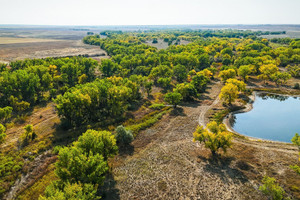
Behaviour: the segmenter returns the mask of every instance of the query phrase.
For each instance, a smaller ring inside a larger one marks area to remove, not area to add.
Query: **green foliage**
[[[41,196],[40,195],[39,200],[73,200],[77,199],[84,200],[93,200],[102,199],[96,194],[97,190],[95,186],[91,184],[73,183],[74,184],[68,183],[64,184],[64,187],[60,187],[57,185],[59,184],[54,182],[46,188],[45,192],[45,196]]]
[[[135,137],[139,132],[139,131],[144,130],[150,127],[154,124],[159,120],[161,119],[163,115],[167,113],[167,112],[170,107],[166,107],[162,109],[162,112],[158,113],[156,111],[154,115],[149,115],[145,117],[139,122],[136,124],[128,126],[128,129],[132,131]]]
[[[293,137],[291,141],[292,141],[292,143],[298,146],[298,147],[300,151],[300,136],[297,132],[294,137]]]
[[[19,147],[21,147],[22,148],[26,146],[31,142],[37,137],[37,135],[33,130],[33,125],[29,124],[23,127],[25,128],[23,128],[25,131],[21,136],[18,142],[19,143]]]
[[[182,84],[177,84],[175,89],[173,91],[177,93],[180,93],[184,101],[193,100],[191,99],[194,99],[192,98],[197,96],[197,92],[193,84],[189,83],[180,83]]]
[[[244,81],[247,81],[248,79],[248,75],[252,73],[251,66],[249,65],[243,65],[239,67],[238,71],[238,75],[242,77]]]
[[[218,124],[222,123],[222,122],[225,117],[229,112],[229,110],[227,109],[223,110],[222,110],[214,114],[212,118],[214,120],[212,121],[216,121]]]
[[[173,70],[174,72],[174,76],[175,76],[177,81],[180,82],[184,82],[187,78],[187,68],[183,65],[177,64],[179,65],[174,66]]]
[[[227,79],[234,78],[236,77],[236,71],[233,69],[226,69],[228,70],[224,70],[219,73],[219,76],[223,82],[226,82]]]
[[[202,126],[198,126],[196,130],[193,134],[194,140],[193,138],[194,143],[195,141],[199,141],[201,143],[203,142],[206,148],[209,148],[211,151],[213,156],[215,156],[219,148],[226,152],[227,148],[230,148],[232,144],[232,137],[231,133],[227,132],[225,126],[222,124],[217,124],[217,122],[213,121],[208,124],[207,125],[208,129],[204,129]]]
[[[56,106],[59,115],[64,119],[74,126],[79,126],[91,122],[98,122],[104,120],[114,119],[122,116],[122,115],[127,109],[128,104],[132,101],[138,99],[140,96],[138,89],[137,84],[127,79],[123,79],[119,77],[114,77],[107,79],[97,80],[91,83],[83,84],[71,89],[63,95],[59,95],[55,101],[57,105]]]
[[[285,192],[282,187],[279,186],[277,182],[276,184],[276,179],[271,177],[265,176],[264,177],[262,181],[263,185],[259,187],[259,190],[263,192],[264,194],[269,196],[274,200],[282,200],[284,198]]]
[[[127,145],[129,144],[134,140],[133,135],[131,130],[127,130],[124,126],[120,125],[122,126],[118,126],[115,130],[116,134],[116,138],[117,142],[121,143],[119,144],[123,144]]]
[[[107,163],[101,154],[93,152],[94,151],[86,152],[80,148],[74,147],[66,147],[61,149],[58,156],[58,161],[56,164],[56,168],[55,173],[63,182],[78,183],[78,182],[85,183],[89,183],[102,185],[104,183],[105,175],[108,169]]]
[[[296,165],[294,165],[292,166],[291,164],[290,168],[295,171],[299,176],[300,174],[300,166]]]
[[[107,131],[103,131],[87,130],[86,132],[81,135],[78,139],[78,141],[74,143],[74,146],[80,149],[81,149],[88,154],[91,152],[94,154],[99,154],[103,156],[104,160],[106,160],[110,157],[112,157],[117,154],[118,150],[118,148],[116,145],[116,140],[114,135]]]
[[[179,103],[180,103],[182,99],[182,95],[180,93],[176,92],[170,92],[166,94],[164,98],[165,101],[170,104],[174,106],[175,109],[176,107]]]
[[[193,77],[191,82],[192,86],[193,84],[194,86],[198,93],[199,92],[204,92],[208,82],[209,82],[209,77],[208,77],[203,73],[200,72],[198,73],[194,76]]]
[[[0,121],[4,120],[2,121],[4,121],[11,117],[11,115],[13,108],[8,106],[7,106],[3,108],[0,108]]]
[[[5,131],[6,133],[6,129],[1,123],[0,125],[0,144],[4,142],[6,136]]]
[[[151,104],[153,105],[149,106],[149,108],[156,110],[160,110],[166,106],[163,104]]]

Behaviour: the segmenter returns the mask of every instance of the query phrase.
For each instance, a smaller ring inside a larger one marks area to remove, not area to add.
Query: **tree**
[[[275,82],[277,86],[284,84],[291,78],[291,75],[287,72],[282,72],[284,73],[278,72],[277,72],[271,75],[272,82],[273,81]]]
[[[203,142],[206,148],[209,148],[211,151],[213,156],[215,156],[218,150],[221,149],[225,152],[226,152],[227,148],[230,148],[232,144],[232,137],[231,133],[227,132],[225,126],[222,124],[218,125],[215,121],[213,121],[208,124],[207,125],[208,129],[204,129],[202,126],[198,126],[196,130],[193,134],[194,140],[193,138],[194,143],[195,141],[199,141],[201,143]]]
[[[291,141],[292,141],[292,143],[298,146],[298,147],[300,151],[300,136],[297,132],[294,137],[293,137]]]
[[[105,77],[109,77],[113,75],[114,75],[114,74],[118,69],[119,68],[117,63],[114,62],[108,59],[103,59],[101,62],[101,64],[100,69],[103,74]]]
[[[182,99],[182,95],[180,93],[176,92],[170,92],[166,94],[164,100],[168,103],[174,106],[175,109],[176,107],[179,103],[180,103]]]
[[[193,77],[191,82],[192,86],[193,84],[194,86],[198,93],[199,92],[204,92],[208,82],[209,82],[209,78],[202,73],[200,72],[199,74],[199,72],[194,76]]]
[[[187,78],[187,68],[183,65],[177,64],[179,65],[174,66],[173,72],[174,70],[174,75],[176,78],[178,82],[184,82]]]
[[[67,147],[63,148],[59,151],[58,160],[55,165],[56,167],[55,174],[59,177],[61,181],[65,182],[76,183],[80,182],[83,183],[89,183],[101,185],[103,184],[105,179],[105,175],[108,169],[107,163],[104,159],[99,153],[87,152],[79,148],[73,146],[71,147]]]
[[[242,77],[244,81],[247,81],[249,77],[248,78],[249,73],[250,75],[252,71],[250,65],[243,65],[239,67],[238,71],[238,75]]]
[[[91,184],[73,183],[73,184],[67,182],[66,184],[63,184],[63,186],[58,186],[60,185],[56,183],[58,182],[54,182],[48,186],[45,191],[45,196],[41,196],[40,195],[39,200],[73,200],[77,199],[84,200],[93,200],[102,199],[98,196],[97,195],[97,190],[95,185]]]
[[[122,125],[120,126],[118,126],[115,131],[116,133],[116,138],[117,142],[121,143],[122,144],[128,145],[129,144],[133,141],[134,137],[133,136],[132,131],[128,130]]]
[[[106,160],[110,157],[112,157],[117,154],[118,150],[118,148],[116,144],[116,140],[114,135],[107,131],[98,131],[89,129],[79,137],[77,142],[74,143],[74,146],[81,149],[88,154],[90,153],[95,154],[93,155],[99,154],[103,156],[104,160]]]
[[[197,96],[197,92],[193,84],[189,83],[180,83],[182,84],[177,84],[175,89],[172,90],[175,92],[177,92],[181,94],[184,101],[192,100],[192,98]]]
[[[238,98],[239,91],[237,86],[231,83],[226,84],[221,90],[221,94],[220,92],[219,98],[224,101],[224,102],[229,104],[229,105]]]
[[[19,143],[20,143],[20,147],[22,147],[26,146],[37,137],[37,135],[33,130],[33,125],[29,124],[23,127],[23,128],[25,131],[21,136]]]
[[[272,200],[282,200],[284,198],[285,192],[282,187],[279,186],[277,182],[276,184],[276,179],[271,177],[265,176],[264,175],[263,181],[262,179],[263,185],[259,187],[259,190],[263,192],[266,195],[270,196]]]
[[[5,140],[6,134],[5,133],[6,129],[1,123],[0,125],[0,143],[1,143]]]
[[[147,94],[148,98],[149,97],[152,90],[153,82],[152,81],[149,81],[145,82],[144,86],[146,90]]]
[[[11,115],[13,108],[8,106],[7,106],[3,108],[0,108],[0,121],[4,120],[2,121],[4,121],[11,117]]]
[[[235,78],[236,74],[236,71],[233,69],[226,69],[228,70],[224,70],[219,73],[219,76],[223,82],[227,82],[225,81],[230,78]]]
[[[259,71],[262,73],[257,77],[265,81],[266,82],[267,80],[271,80],[271,76],[276,73],[279,69],[278,68],[275,64],[265,64],[267,65],[262,65],[259,69]]]
[[[230,84],[230,83],[237,86],[238,87],[238,91],[241,92],[245,91],[246,89],[246,84],[242,81],[240,81],[236,79],[228,79],[226,82],[226,84]]]
[[[153,68],[150,73],[150,78],[152,78],[156,81],[160,78],[168,78],[172,76],[173,72],[171,68],[169,66],[165,65],[160,65],[158,66]]]

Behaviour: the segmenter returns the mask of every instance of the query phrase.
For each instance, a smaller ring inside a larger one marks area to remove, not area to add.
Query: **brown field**
[[[6,37],[0,37],[0,45],[5,44],[14,44],[18,43],[16,44],[25,43],[30,43],[47,42],[53,42],[58,40],[48,39],[31,38],[22,38]]]
[[[96,57],[102,54],[106,55],[105,51],[96,46],[87,45],[83,44],[81,40],[61,40],[59,41],[37,42],[22,43],[6,44],[0,44],[0,61],[8,61],[21,60],[27,58],[33,59],[34,58],[56,57],[71,56],[75,56],[87,54],[91,56],[95,56]],[[103,56],[104,58],[107,56]]]

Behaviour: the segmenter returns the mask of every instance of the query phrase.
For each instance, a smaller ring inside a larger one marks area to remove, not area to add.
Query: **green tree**
[[[196,130],[193,134],[194,140],[193,138],[194,143],[195,141],[199,141],[201,143],[203,142],[206,148],[209,148],[211,151],[213,156],[215,156],[216,155],[218,150],[221,149],[225,152],[226,152],[227,148],[230,148],[232,144],[232,137],[231,133],[227,132],[225,126],[222,124],[218,125],[215,121],[213,121],[208,124],[207,125],[208,129],[204,129],[202,126],[198,126]]]
[[[175,109],[176,107],[179,103],[180,103],[182,99],[182,95],[180,93],[176,92],[170,92],[166,94],[164,98],[165,101],[170,104],[174,106]]]
[[[291,75],[287,72],[277,72],[271,75],[271,80],[275,82],[277,86],[284,84],[291,78]]]
[[[219,76],[223,82],[227,82],[225,81],[230,78],[235,78],[236,74],[236,71],[233,69],[228,69],[226,70],[220,71]]]
[[[176,78],[178,82],[184,82],[187,78],[187,68],[183,65],[177,64],[179,65],[174,66],[173,71],[174,71],[174,75]]]
[[[197,96],[197,92],[193,84],[189,83],[180,83],[182,84],[177,84],[175,89],[172,91],[177,92],[181,94],[184,101],[192,100],[192,98]]]
[[[144,86],[146,90],[148,98],[149,97],[151,93],[152,89],[153,83],[152,81],[146,81],[144,85]]]
[[[115,129],[116,134],[116,138],[117,142],[121,143],[119,144],[123,144],[127,145],[130,144],[133,140],[134,138],[131,130],[127,130],[124,126],[121,125],[119,126]]]
[[[108,169],[107,163],[104,159],[103,156],[98,153],[86,152],[79,148],[72,146],[74,147],[67,147],[63,148],[59,151],[58,160],[55,165],[56,167],[55,174],[64,182],[76,183],[80,182],[84,184],[85,183],[89,183],[101,185],[103,184],[105,179],[105,175]]]
[[[297,145],[297,146],[299,149],[300,151],[300,136],[297,132],[294,137],[293,137],[291,141],[292,141],[293,144]]]
[[[4,120],[2,121],[4,121],[11,117],[11,115],[13,108],[8,106],[7,106],[3,108],[0,108],[0,121]]]
[[[285,192],[282,187],[279,186],[277,182],[276,184],[276,179],[271,177],[265,176],[264,177],[262,181],[263,185],[259,187],[259,190],[263,192],[266,195],[271,196],[269,197],[273,200],[282,200],[284,198]]]
[[[277,72],[279,71],[277,70],[279,70],[277,66],[273,64],[265,64],[267,65],[262,65],[259,69],[259,71],[262,73],[257,77],[260,79],[264,80],[266,82],[267,80],[271,80],[271,76]]]
[[[106,160],[110,157],[112,157],[117,154],[118,150],[118,148],[116,144],[116,140],[114,135],[113,135],[108,131],[101,131],[91,130],[92,129],[88,130],[79,137],[77,142],[74,143],[74,146],[83,150],[83,152],[87,152],[87,154],[91,153],[95,155],[98,154],[103,156],[104,160]]]
[[[248,75],[252,73],[252,71],[250,65],[243,65],[239,67],[238,71],[238,75],[243,78],[244,81],[247,81],[249,77]]]
[[[103,59],[101,62],[101,64],[100,69],[103,74],[105,77],[109,77],[115,74],[119,67],[118,64],[108,59]]]
[[[59,185],[54,182],[47,187],[45,191],[45,196],[41,196],[40,195],[39,200],[73,200],[77,199],[84,200],[93,200],[102,199],[98,196],[97,195],[97,190],[95,185],[90,184],[72,183],[74,184],[68,183],[62,185],[64,186],[57,186]]]

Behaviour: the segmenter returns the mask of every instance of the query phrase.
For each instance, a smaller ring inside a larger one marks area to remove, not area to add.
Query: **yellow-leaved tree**
[[[217,122],[213,121],[209,123],[208,122],[206,130],[202,127],[204,126],[198,126],[196,130],[193,134],[193,142],[198,141],[201,143],[203,142],[206,148],[209,148],[211,151],[213,156],[216,156],[219,149],[222,149],[225,153],[228,147],[229,148],[230,148],[232,144],[232,134],[226,130],[226,127],[222,124],[218,124]]]

